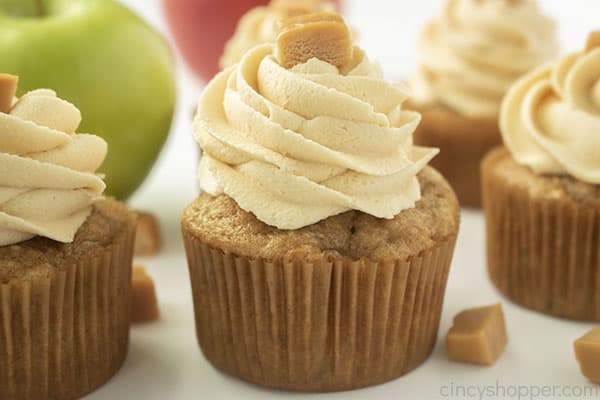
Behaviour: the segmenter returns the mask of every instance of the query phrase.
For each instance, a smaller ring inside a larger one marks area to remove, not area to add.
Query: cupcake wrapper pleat
[[[501,292],[516,303],[539,312],[566,318],[590,321],[600,321],[600,209],[570,200],[531,197],[528,189],[508,185],[492,172],[493,162],[484,164],[483,188],[487,231],[488,270],[492,281]]]
[[[74,264],[62,266],[59,271],[47,277],[39,277],[29,282],[0,284],[0,399],[22,400],[62,400],[79,398],[104,383],[117,372],[124,360],[128,351],[132,251],[135,227],[131,226],[118,242],[108,248],[103,257],[83,259]]]
[[[439,246],[408,261],[385,263],[361,261],[310,263],[299,261],[279,260],[272,262],[227,254],[201,242],[183,228],[192,284],[198,341],[207,359],[219,369],[245,380],[264,386],[301,391],[330,391],[351,389],[377,384],[399,377],[420,365],[430,354],[436,342],[448,273],[456,237],[450,238]]]

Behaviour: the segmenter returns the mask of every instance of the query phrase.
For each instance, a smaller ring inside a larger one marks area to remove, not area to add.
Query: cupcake
[[[459,225],[459,202],[443,177],[427,164],[438,150],[414,146],[412,136],[421,116],[402,107],[410,92],[405,85],[383,81],[380,68],[353,44],[348,29],[339,15],[327,13],[292,18],[284,23],[276,44],[259,45],[246,53],[240,64],[223,71],[208,85],[201,98],[195,122],[195,135],[204,151],[199,174],[203,192],[182,214],[182,228],[191,277],[198,341],[207,359],[218,369],[256,384],[290,390],[322,392],[353,389],[385,382],[405,374],[426,360],[436,342],[447,278]]]
[[[600,321],[600,39],[600,31],[591,37],[587,52],[572,54],[537,69],[519,80],[509,91],[503,103],[500,119],[500,124],[506,149],[495,150],[486,158],[482,166],[483,196],[487,228],[488,268],[491,279],[499,290],[514,302],[543,313],[577,320]]]
[[[334,4],[326,0],[271,0],[269,4],[265,6],[259,6],[252,9],[241,18],[233,36],[228,42],[225,47],[224,52],[220,60],[220,67],[223,69],[238,63],[248,50],[257,45],[276,42],[278,30],[278,25],[281,20],[294,16],[324,11],[332,11],[335,9]]]
[[[422,34],[420,44],[422,56],[422,64],[412,84],[415,93],[414,108],[423,115],[423,121],[415,133],[415,143],[425,146],[439,147],[442,153],[431,163],[446,177],[457,193],[461,206],[481,207],[480,163],[487,152],[502,142],[497,122],[501,101],[512,83],[525,73],[555,57],[558,48],[554,23],[542,14],[536,2],[532,0],[448,0],[443,15],[427,25]]]
[[[0,385],[0,399],[58,400],[79,398],[106,382],[121,366],[127,354],[129,330],[131,264],[136,218],[125,206],[115,201],[101,198],[105,185],[96,170],[105,158],[107,144],[97,136],[75,133],[81,119],[78,109],[49,90],[34,90],[15,100],[16,76],[0,75]]]

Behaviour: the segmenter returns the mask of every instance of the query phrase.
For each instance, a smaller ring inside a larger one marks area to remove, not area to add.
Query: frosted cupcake
[[[115,201],[103,199],[104,181],[95,172],[105,158],[107,145],[100,137],[75,133],[81,119],[79,109],[60,98],[51,90],[35,90],[13,101],[16,88],[16,77],[0,74],[0,399],[72,399],[80,397],[106,382],[122,365],[128,349],[131,264],[136,218],[125,206]]]
[[[461,205],[479,207],[481,202],[479,169],[481,160],[488,151],[502,142],[497,122],[501,101],[511,84],[523,74],[554,57],[558,49],[554,23],[542,14],[535,0],[448,0],[444,11],[440,17],[427,25],[422,34],[420,42],[422,65],[412,84],[415,94],[414,105],[423,116],[423,122],[416,131],[415,140],[417,144],[439,147],[442,153],[432,163],[449,181],[457,193]]]
[[[377,384],[399,377],[423,363],[435,345],[448,272],[459,225],[458,201],[445,179],[427,164],[438,150],[414,146],[411,138],[421,116],[402,107],[409,94],[407,86],[383,81],[379,67],[351,43],[350,34],[341,17],[334,14],[318,14],[286,20],[276,46],[268,44],[251,49],[238,65],[221,72],[207,87],[201,99],[195,123],[195,134],[205,153],[200,166],[200,184],[205,192],[184,210],[182,225],[193,289],[197,334],[203,353],[214,366],[230,374],[261,385],[303,391],[345,390]]]
[[[501,292],[515,302],[544,313],[574,319],[600,321],[600,135],[600,31],[591,37],[587,52],[571,54],[536,70],[518,81],[507,94],[503,104],[500,120],[501,129],[507,149],[498,149],[488,156],[483,165],[483,189],[488,238],[488,267],[491,279]]]
[[[268,6],[259,6],[252,9],[241,18],[233,36],[226,45],[220,61],[220,67],[223,69],[238,63],[248,50],[257,45],[276,42],[280,20],[295,16],[317,12],[333,11],[335,8],[333,4],[325,0],[271,0]]]

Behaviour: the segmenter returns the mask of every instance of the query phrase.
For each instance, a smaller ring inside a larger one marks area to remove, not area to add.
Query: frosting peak
[[[498,115],[502,99],[511,84],[524,73],[551,59],[557,54],[558,48],[554,22],[542,14],[536,2],[532,0],[515,1],[503,0],[448,0],[445,10],[441,17],[428,24],[421,35],[422,66],[414,82],[415,98],[418,103],[439,103],[463,115],[471,117],[494,117]]]
[[[103,162],[107,151],[107,143],[97,136],[75,133],[81,121],[80,112],[74,105],[57,97],[55,92],[45,89],[31,91],[14,102],[8,112],[0,112],[0,246],[17,243],[39,235],[61,242],[71,242],[75,234],[90,213],[93,202],[100,197],[105,187],[104,182],[95,172]]]
[[[600,46],[585,53],[574,53],[541,67],[520,79],[509,91],[503,103],[500,119],[500,125],[505,143],[518,163],[528,166],[537,174],[548,174],[569,175],[581,181],[592,184],[600,184]]]
[[[392,218],[404,209],[412,208],[420,198],[420,187],[416,175],[437,154],[437,150],[413,146],[412,135],[420,120],[420,114],[402,109],[402,103],[410,96],[406,85],[383,81],[380,67],[368,59],[360,49],[355,48],[353,58],[345,74],[327,62],[313,58],[290,69],[282,67],[275,56],[275,45],[268,44],[251,49],[239,64],[223,71],[208,85],[201,99],[195,123],[195,134],[204,151],[199,171],[201,188],[212,195],[226,194],[234,199],[242,209],[253,213],[259,220],[282,229],[297,229],[349,210],[359,210],[380,218]]]

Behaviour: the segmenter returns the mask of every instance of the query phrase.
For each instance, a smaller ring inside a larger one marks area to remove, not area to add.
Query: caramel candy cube
[[[277,39],[277,58],[282,66],[289,69],[296,65],[304,63],[313,58],[319,59],[340,68],[350,63],[352,59],[353,49],[351,34],[342,17],[335,13],[325,12],[298,16],[287,19],[282,22],[281,29]]]
[[[162,243],[160,228],[157,218],[153,215],[147,212],[138,211],[138,221],[136,233],[135,248],[135,255],[141,257],[157,255],[160,251]]]
[[[600,30],[591,32],[588,38],[586,45],[585,52],[589,52],[593,50],[593,49],[600,48]]]
[[[460,312],[454,319],[454,324],[448,333],[446,340],[447,353],[450,360],[460,362],[484,365],[493,365],[503,352],[508,342],[504,314],[501,304],[491,306],[471,309]]]
[[[132,294],[131,311],[131,322],[136,323],[149,322],[158,320],[160,315],[155,287],[153,280],[147,273],[144,267],[139,265],[134,265],[133,268],[131,296]]]
[[[593,329],[574,343],[574,348],[577,360],[580,366],[581,372],[586,378],[595,383],[600,383],[600,327],[598,327]]]
[[[14,75],[0,73],[0,112],[5,113],[9,112],[12,106],[13,100],[16,94],[17,87],[18,81],[18,77]]]
[[[296,16],[309,13],[313,11],[317,11],[323,1],[319,0],[273,0],[270,2],[270,6],[277,10],[281,12],[288,17]]]

